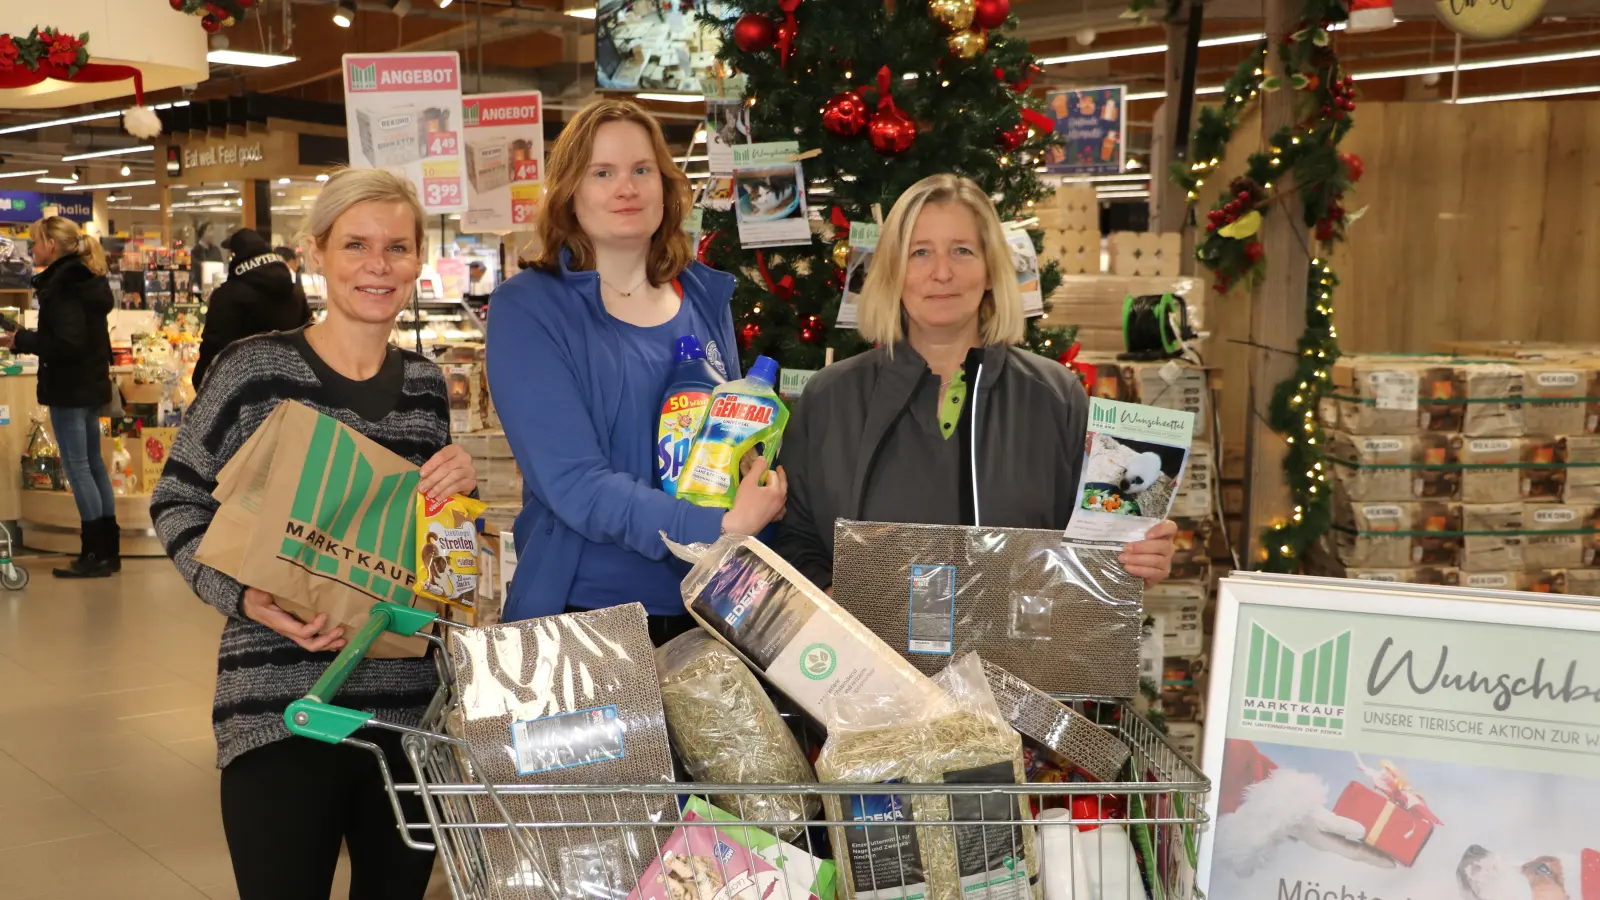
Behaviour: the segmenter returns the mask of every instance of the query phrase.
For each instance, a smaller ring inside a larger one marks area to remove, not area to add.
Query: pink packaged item
[[[684,824],[678,826],[664,843],[627,900],[781,900],[784,874],[690,811],[683,816]]]

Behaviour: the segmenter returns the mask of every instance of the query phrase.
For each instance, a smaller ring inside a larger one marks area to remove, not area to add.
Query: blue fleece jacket
[[[525,482],[522,511],[513,527],[518,566],[503,617],[508,621],[558,614],[567,606],[580,557],[589,544],[614,544],[656,561],[668,557],[661,533],[680,543],[713,542],[720,534],[723,510],[698,507],[667,495],[656,486],[651,465],[638,472],[614,469],[612,437],[624,391],[623,369],[629,365],[618,323],[603,309],[597,272],[570,270],[570,254],[564,250],[559,274],[529,268],[506,282],[492,295],[486,354],[490,391]],[[712,324],[713,334],[700,336],[716,343],[731,378],[740,377],[730,305],[734,277],[695,262],[679,275],[684,303],[693,304],[701,320]]]

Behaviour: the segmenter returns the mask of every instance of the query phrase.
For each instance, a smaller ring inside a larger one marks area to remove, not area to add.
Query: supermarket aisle
[[[22,593],[0,593],[0,899],[75,900],[113,897],[123,900],[191,900],[237,898],[221,826],[210,712],[221,617],[192,596],[167,560],[128,560],[120,577],[71,583],[49,577],[56,560],[26,559],[33,581]],[[345,897],[348,889],[342,867],[333,897]],[[437,886],[429,897],[448,898],[448,891]]]

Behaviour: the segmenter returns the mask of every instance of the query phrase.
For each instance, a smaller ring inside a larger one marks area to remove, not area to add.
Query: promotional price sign
[[[541,198],[544,154],[541,92],[536,91],[472,95],[462,98],[468,195],[468,208],[461,221],[463,232],[505,233],[532,229]]]
[[[353,167],[386,169],[412,181],[427,213],[457,213],[467,210],[466,169],[463,158],[459,56],[455,52],[397,54],[344,54],[343,67],[350,161]]]
[[[1200,880],[1207,896],[1232,900],[1344,900],[1591,898],[1600,896],[1600,620],[1600,601],[1583,597],[1382,584],[1338,579],[1254,576],[1225,578],[1219,589],[1203,762],[1214,786],[1208,802],[1215,825],[1202,850]]]

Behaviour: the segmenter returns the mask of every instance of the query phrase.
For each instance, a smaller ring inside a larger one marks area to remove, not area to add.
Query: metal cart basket
[[[628,900],[1041,900],[1189,900],[1197,895],[1193,875],[1209,782],[1149,721],[1124,702],[1061,698],[1123,741],[1132,751],[1122,782],[1106,783],[798,785],[620,784],[579,785],[487,784],[468,743],[446,733],[456,685],[444,652],[436,652],[442,685],[417,729],[393,724],[328,702],[384,630],[410,637],[435,622],[445,629],[464,627],[419,610],[380,602],[307,697],[294,702],[284,715],[291,732],[305,737],[362,747],[377,756],[403,841],[417,850],[436,849],[456,900]],[[796,793],[824,797],[824,816],[808,823],[765,821],[729,808],[727,819],[683,821],[678,808],[688,795],[742,798]],[[399,781],[378,746],[354,736],[364,726],[398,731],[416,781]],[[715,829],[711,857],[684,856],[681,829]],[[1015,877],[967,876],[973,858],[1024,864]],[[931,847],[947,847],[949,878],[915,872],[918,845],[932,868]],[[408,821],[400,798],[419,796],[425,819]],[[835,884],[832,848],[847,844],[853,867],[838,866]],[[731,843],[750,848],[747,867],[735,862]],[[890,815],[851,816],[853,809],[891,810]],[[444,650],[444,638],[426,633],[424,637]]]

